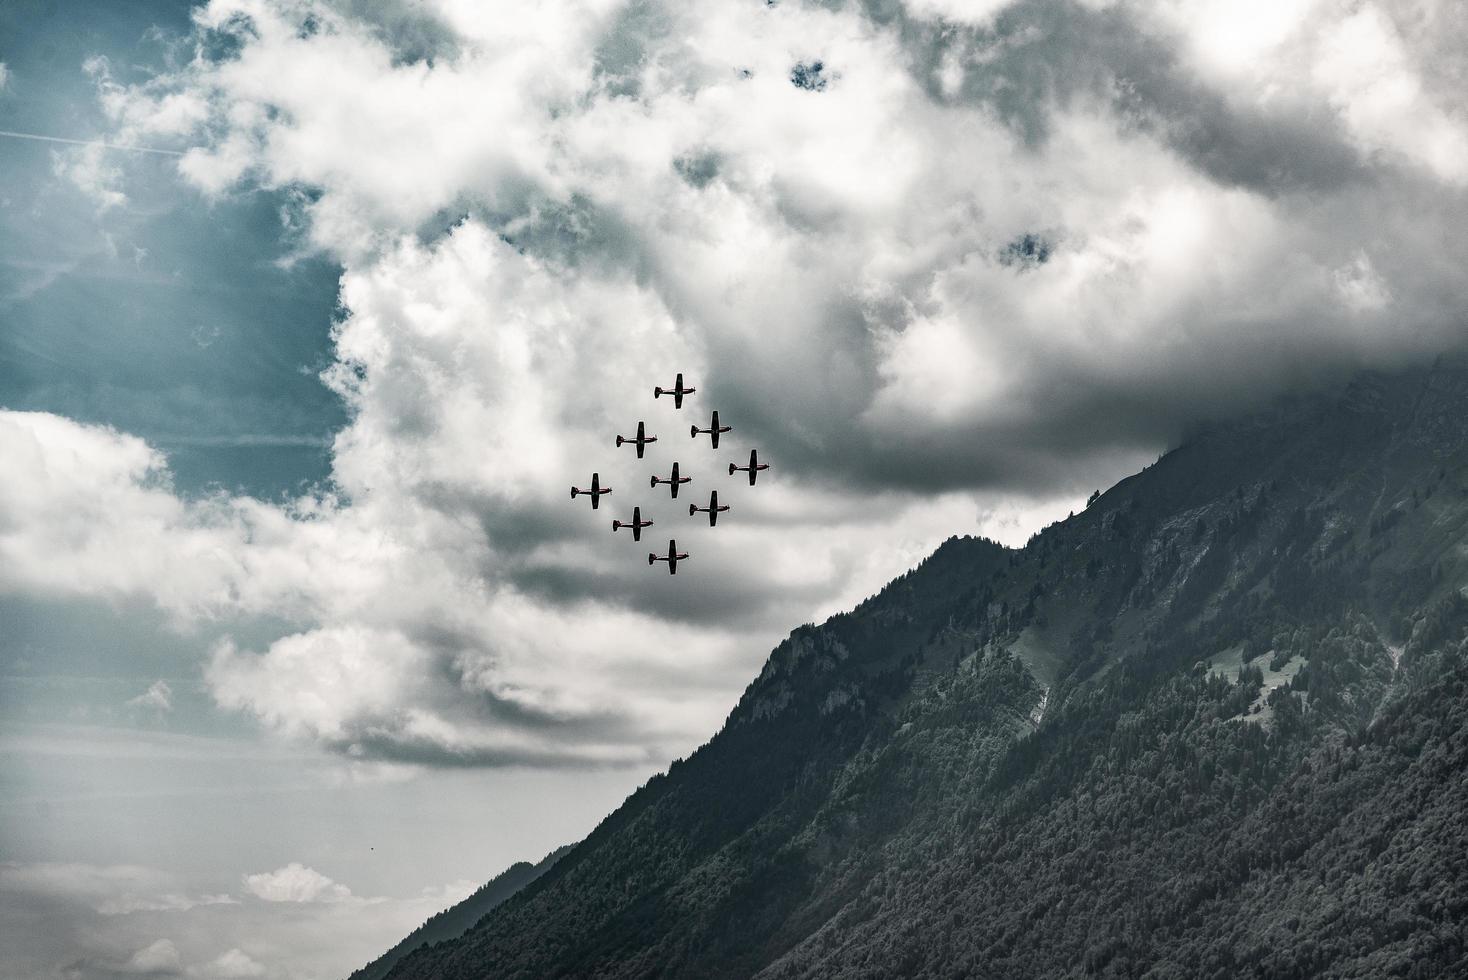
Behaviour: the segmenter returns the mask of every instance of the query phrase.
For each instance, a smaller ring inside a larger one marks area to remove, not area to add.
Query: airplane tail
[[[571,490],[571,499],[575,499],[581,492],[578,488],[572,487]]]
[[[658,484],[658,479],[655,475],[651,477],[650,484],[651,489],[655,489]]]
[[[612,522],[612,528],[614,532],[620,529],[620,527],[625,526],[618,520],[614,519]]]
[[[654,391],[654,397],[657,398],[661,396],[665,391],[659,386],[655,386]]]
[[[648,562],[649,566],[653,565],[657,559],[656,553],[649,553],[648,558]]]
[[[691,438],[695,438],[700,431],[696,425],[692,425],[690,434]]]
[[[698,509],[696,504],[689,504],[689,517],[693,516],[697,513]]]
[[[728,474],[731,476],[740,468],[736,465],[730,462],[728,469]]]

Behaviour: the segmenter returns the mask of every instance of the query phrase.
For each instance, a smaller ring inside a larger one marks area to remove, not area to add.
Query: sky
[[[1190,426],[1370,368],[1416,364],[1465,342],[1468,29],[1449,0],[872,0],[866,3],[387,0],[257,0],[96,4],[18,0],[0,10],[0,919],[0,975],[319,978],[343,975],[507,865],[580,838],[646,778],[707,740],[782,636],[861,601],[954,534],[983,534],[1013,546],[1174,445]],[[656,522],[639,545],[609,526],[637,503]],[[731,427],[717,450],[684,434],[716,408]],[[643,461],[612,441],[642,420],[658,438]],[[713,529],[685,510],[716,488],[731,509]],[[677,460],[693,479],[675,500],[646,482]],[[674,577],[645,560],[672,537],[691,556]],[[753,488],[726,468],[754,447],[771,467]],[[596,471],[613,490],[597,510],[566,492]],[[681,410],[651,394],[681,371],[697,389]]]

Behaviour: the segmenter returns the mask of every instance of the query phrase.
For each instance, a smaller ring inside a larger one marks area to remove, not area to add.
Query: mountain
[[[459,938],[491,910],[540,877],[572,847],[568,845],[557,849],[536,864],[517,862],[482,886],[464,900],[432,917],[377,959],[351,974],[349,980],[382,980],[404,956],[421,946],[426,946]]]
[[[922,564],[849,613],[797,630],[773,652],[715,737],[642,787],[549,871],[456,940],[412,952],[388,975],[394,980],[580,977],[1419,977],[1468,976],[1468,466],[1468,364],[1444,361],[1428,369],[1361,376],[1341,392],[1293,399],[1255,417],[1199,429],[1178,448],[1015,551],[975,538],[950,539]]]

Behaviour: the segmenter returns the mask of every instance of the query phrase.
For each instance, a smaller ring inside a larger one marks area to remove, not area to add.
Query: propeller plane
[[[769,464],[758,463],[757,450],[751,450],[748,466],[739,466],[730,462],[728,470],[730,476],[739,471],[746,471],[748,475],[749,485],[754,486],[758,472],[769,469]]]
[[[633,444],[636,448],[637,459],[643,458],[646,445],[657,441],[657,436],[646,436],[645,431],[645,425],[644,421],[638,421],[636,438],[630,438],[620,435],[616,435],[616,445],[619,449],[623,444]]]
[[[648,559],[649,567],[659,560],[668,562],[669,574],[676,574],[677,565],[679,561],[689,558],[688,553],[681,553],[677,551],[675,540],[669,539],[668,553],[665,557],[649,552]]]
[[[593,473],[590,489],[582,489],[572,486],[570,495],[573,500],[579,495],[589,495],[591,499],[592,510],[598,509],[600,496],[612,492],[612,488],[600,486],[599,473]]]
[[[665,394],[673,395],[675,409],[681,409],[684,396],[695,392],[697,388],[689,387],[684,388],[684,375],[678,372],[674,387],[670,389],[665,389],[659,386],[654,388],[654,397],[658,398]]]
[[[698,434],[708,433],[711,437],[711,444],[713,449],[718,449],[721,433],[732,431],[731,426],[720,426],[718,410],[713,410],[710,428],[701,429],[695,425],[691,426],[691,438],[696,438]]]
[[[689,504],[689,516],[691,517],[700,512],[708,513],[710,527],[716,526],[718,514],[730,510],[729,506],[718,504],[718,490],[712,490],[710,496],[708,507],[699,507],[695,504]]]
[[[613,532],[625,527],[631,529],[634,541],[640,542],[640,536],[642,528],[654,525],[653,520],[642,520],[640,510],[640,506],[634,507],[633,518],[629,523],[614,519],[612,523]]]
[[[655,475],[651,477],[650,487],[654,489],[660,484],[670,485],[671,495],[673,499],[677,498],[680,485],[690,482],[692,478],[680,476],[679,463],[674,461],[670,478],[661,478]]]

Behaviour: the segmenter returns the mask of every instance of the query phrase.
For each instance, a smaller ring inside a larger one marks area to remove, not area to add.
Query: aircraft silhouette
[[[680,476],[679,463],[674,461],[670,478],[660,478],[655,475],[652,476],[650,485],[654,490],[658,484],[666,484],[670,485],[672,499],[677,499],[680,484],[691,482],[691,478]]]
[[[616,445],[619,449],[623,444],[633,444],[636,448],[637,459],[643,458],[645,445],[657,441],[657,436],[645,436],[645,425],[643,421],[638,421],[636,438],[628,438],[621,435],[616,435]]]
[[[709,516],[709,523],[711,527],[716,526],[717,515],[730,509],[728,505],[719,505],[717,489],[711,492],[708,507],[701,508],[694,504],[689,504],[689,517],[693,516],[699,512],[706,512]]]
[[[652,520],[641,520],[640,506],[634,508],[633,518],[629,523],[614,519],[612,523],[612,528],[614,532],[624,527],[631,528],[634,541],[640,541],[641,528],[654,525]]]
[[[719,422],[719,414],[716,409],[712,414],[711,426],[706,429],[700,429],[695,425],[691,427],[691,437],[695,438],[699,433],[708,433],[711,437],[712,448],[717,449],[718,447],[721,433],[731,431],[731,426],[721,426]]]
[[[654,387],[654,395],[656,399],[665,393],[674,396],[675,409],[681,409],[684,395],[695,393],[696,389],[691,387],[684,388],[683,373],[677,373],[675,385],[671,390],[660,387]]]
[[[685,553],[678,553],[675,540],[669,539],[668,556],[660,556],[654,553],[649,553],[647,562],[650,566],[659,561],[667,561],[670,574],[676,574],[677,564],[681,560],[686,559],[690,556]]]
[[[574,486],[571,489],[571,496],[573,500],[579,495],[589,495],[591,499],[592,510],[598,509],[600,496],[612,492],[611,487],[601,487],[599,483],[599,473],[593,473],[591,488],[587,490],[583,490]]]
[[[728,471],[731,476],[738,471],[747,471],[750,486],[754,486],[756,482],[757,472],[769,469],[769,464],[758,463],[757,450],[751,450],[749,464],[745,466],[738,466],[731,463]]]

